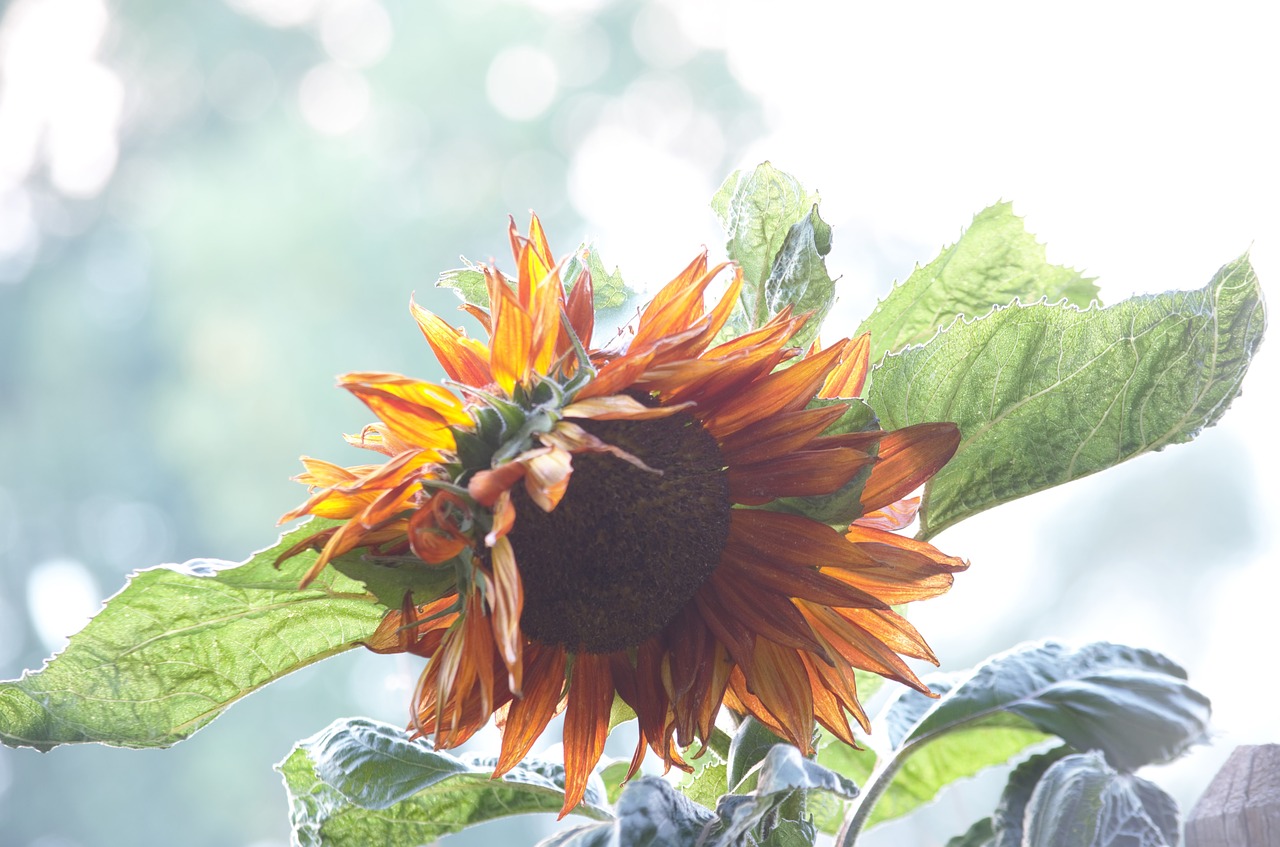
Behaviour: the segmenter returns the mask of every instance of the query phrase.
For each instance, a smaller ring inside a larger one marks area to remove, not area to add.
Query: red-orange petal
[[[493,576],[489,584],[489,603],[492,613],[492,628],[493,642],[508,672],[508,689],[517,696],[521,695],[523,680],[523,638],[519,627],[524,601],[523,588],[514,552],[508,539],[502,536],[492,548],[491,557]]]
[[[459,329],[452,326],[435,314],[421,307],[411,299],[410,305],[413,316],[441,365],[452,379],[471,386],[482,387],[494,382],[488,364],[489,352],[484,344],[468,337]]]
[[[947,422],[918,424],[886,433],[879,441],[878,460],[869,477],[861,497],[864,512],[879,510],[905,497],[937,473],[953,456],[960,442],[960,432],[955,424]]]
[[[607,736],[614,691],[608,656],[579,652],[575,657],[565,713],[563,736],[566,779],[565,784],[565,801],[559,816],[561,819],[582,801],[588,777],[601,757]]]
[[[860,396],[869,370],[870,333],[865,333],[852,342],[839,363],[827,376],[817,396],[821,398],[854,398]]]
[[[705,422],[709,431],[718,438],[726,437],[750,424],[776,414],[800,409],[813,397],[825,374],[844,349],[846,342],[839,342],[818,355],[804,359],[784,370],[776,372],[756,381],[722,406]]]
[[[728,470],[729,496],[735,502],[748,505],[759,505],[781,497],[818,496],[833,493],[850,481],[862,468],[876,461],[865,453],[847,448],[799,451],[753,465],[731,465]]]
[[[509,396],[514,389],[515,385],[526,382],[530,375],[533,358],[534,326],[532,317],[496,270],[485,269],[486,276],[490,278],[489,286],[493,319],[493,334],[490,347],[490,368],[496,382]]]
[[[501,751],[494,776],[501,776],[522,760],[555,714],[563,693],[565,674],[565,653],[561,647],[530,643],[525,650],[525,677],[528,682],[524,689],[524,696],[512,702],[504,729]]]

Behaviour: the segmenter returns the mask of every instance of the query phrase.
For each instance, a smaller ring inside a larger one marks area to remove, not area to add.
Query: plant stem
[[[887,762],[884,768],[873,772],[873,776],[865,787],[857,805],[845,819],[835,838],[835,847],[852,847],[878,801],[890,784],[904,761],[907,748],[905,748]]]

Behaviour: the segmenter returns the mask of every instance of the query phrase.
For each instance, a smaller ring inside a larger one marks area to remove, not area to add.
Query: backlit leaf
[[[806,190],[791,176],[765,162],[750,171],[736,171],[727,178],[712,199],[711,204],[727,235],[726,250],[729,258],[741,265],[744,280],[741,296],[741,309],[731,318],[730,325],[735,333],[759,327],[769,318],[768,282],[776,260],[794,226],[807,218],[819,198]],[[829,231],[825,240],[829,243]]]
[[[241,565],[203,560],[139,571],[67,645],[41,669],[0,685],[0,740],[11,746],[29,746],[44,750],[66,743],[96,742],[125,747],[165,747],[182,740],[213,719],[234,702],[287,673],[355,647],[371,635],[391,604],[398,606],[405,590],[411,588],[421,603],[438,596],[452,579],[453,570],[375,565],[356,553],[330,564],[306,590],[297,590],[300,579],[317,557],[309,550],[275,568],[275,558],[300,540],[336,522],[314,519]]]
[[[960,239],[926,267],[917,267],[906,281],[894,287],[862,324],[854,335],[871,332],[871,361],[878,361],[883,354],[931,339],[939,327],[951,324],[959,314],[973,318],[987,313],[993,305],[1005,305],[1017,298],[1027,304],[1044,298],[1052,304],[1065,298],[1068,303],[1085,308],[1098,296],[1095,282],[1071,269],[1046,263],[1044,246],[1025,230],[1022,219],[1013,214],[1010,203],[998,203],[978,213]]]
[[[1224,266],[1203,289],[1132,298],[1113,306],[1082,311],[1070,306],[1013,304],[969,322],[959,321],[928,343],[887,357],[874,371],[869,400],[887,430],[927,421],[955,421],[963,437],[954,458],[926,485],[920,533],[924,539],[967,517],[1013,499],[1091,474],[1149,451],[1188,441],[1220,418],[1237,393],[1266,323],[1259,283],[1246,257]]]
[[[765,287],[766,310],[769,315],[776,314],[789,304],[797,314],[812,312],[811,316],[789,343],[801,347],[806,346],[816,337],[826,315],[834,301],[834,282],[828,274],[824,257],[831,251],[831,227],[820,219],[816,203],[805,217],[790,227],[781,248],[775,256]]]
[[[412,741],[402,729],[370,720],[354,719],[335,722],[318,734],[299,743],[285,761],[277,765],[289,794],[294,838],[303,847],[353,847],[374,844],[390,847],[416,847],[476,823],[520,813],[558,811],[563,803],[564,769],[559,765],[527,760],[499,779],[491,779],[494,760],[463,759],[433,750],[424,740]],[[585,800],[573,812],[592,818],[608,819],[601,787],[594,781],[588,784]]]

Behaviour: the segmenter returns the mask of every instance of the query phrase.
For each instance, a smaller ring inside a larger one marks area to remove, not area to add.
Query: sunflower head
[[[649,748],[669,766],[688,768],[680,751],[709,738],[721,705],[752,716],[809,754],[816,723],[851,744],[850,717],[870,731],[857,695],[854,669],[877,673],[928,693],[902,657],[937,661],[917,631],[890,606],[940,594],[966,564],[894,532],[911,522],[918,502],[902,499],[944,465],[959,443],[955,426],[941,422],[888,432],[846,426],[867,371],[867,338],[802,351],[789,343],[808,317],[785,308],[755,331],[720,340],[742,284],[741,271],[697,257],[644,307],[629,334],[613,347],[595,348],[592,277],[583,270],[567,288],[536,216],[526,237],[509,228],[517,278],[486,267],[488,306],[467,306],[489,335],[481,342],[413,303],[413,314],[451,382],[448,388],[392,374],[349,374],[341,380],[379,419],[350,441],[385,455],[381,464],[344,468],[305,458],[311,498],[283,519],[312,514],[346,521],[309,540],[322,551],[307,580],[331,559],[361,547],[369,554],[411,553],[426,567],[455,567],[456,587],[441,598],[406,598],[402,608],[389,613],[367,646],[379,652],[407,651],[429,658],[412,701],[411,726],[444,748],[462,743],[496,714],[504,733],[498,775],[519,763],[554,715],[565,710],[566,812],[580,801],[587,777],[601,755],[614,698],[624,700],[638,715],[640,734],[632,774]],[[817,502],[845,509],[839,529],[810,516]],[[726,293],[708,309],[707,289],[723,272],[729,275]]]

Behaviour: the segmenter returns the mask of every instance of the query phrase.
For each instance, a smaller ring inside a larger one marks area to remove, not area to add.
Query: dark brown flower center
[[[540,642],[598,654],[636,646],[663,628],[717,567],[729,533],[730,505],[724,461],[714,438],[690,414],[678,413],[669,417],[645,421],[585,421],[581,425],[595,436],[634,455],[663,474],[650,473],[608,453],[582,453],[573,455],[574,470],[565,496],[556,509],[547,514],[530,501],[520,485],[512,489],[518,516],[510,536],[523,583],[525,602],[521,623],[525,634]]]

